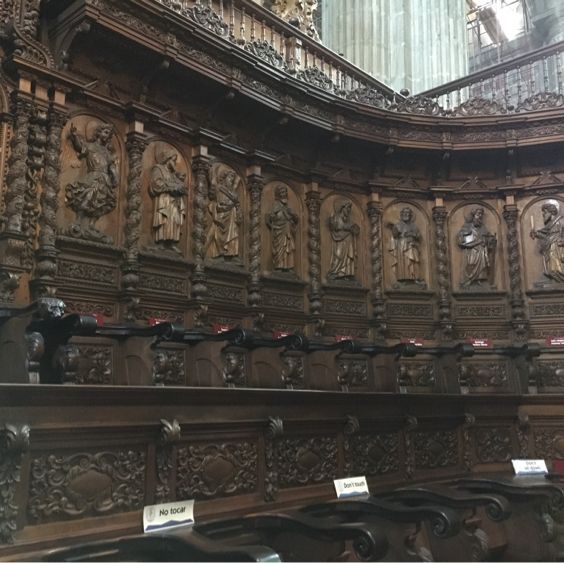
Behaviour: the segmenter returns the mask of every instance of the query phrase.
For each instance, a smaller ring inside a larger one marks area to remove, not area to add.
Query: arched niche
[[[154,138],[148,145],[143,156],[142,198],[143,206],[141,237],[141,246],[150,251],[159,253],[163,251],[186,257],[189,251],[188,234],[191,230],[191,218],[188,211],[191,207],[192,193],[192,184],[189,165],[182,151],[175,145],[159,138]],[[186,195],[178,195],[183,187]],[[164,191],[162,186],[167,186]]]
[[[211,264],[225,262],[244,264],[246,255],[247,209],[246,187],[243,175],[232,166],[216,159],[210,166],[207,199],[205,241],[205,257]]]
[[[403,200],[394,200],[384,208],[382,227],[383,259],[384,263],[384,285],[386,289],[415,291],[432,287],[430,260],[430,252],[432,241],[430,223],[428,215],[418,202]]]
[[[301,280],[307,273],[307,248],[304,242],[304,228],[307,229],[307,216],[302,198],[299,196],[299,192],[290,184],[279,180],[274,180],[267,183],[263,191],[262,204],[261,234],[262,240],[262,269],[268,275],[294,275]],[[288,199],[286,204],[279,198],[284,189]]]
[[[522,250],[524,274],[527,289],[538,290],[562,289],[564,281],[564,197],[551,195],[532,199],[524,208],[520,216]]]
[[[77,113],[71,116],[62,131],[61,155],[60,196],[58,222],[62,235],[109,244],[120,244],[120,231],[118,217],[120,217],[127,183],[127,168],[124,147],[121,140],[125,132],[122,126],[94,114]],[[101,127],[107,127],[111,139],[101,150]],[[75,131],[75,138],[79,139],[78,144],[72,142],[72,131]]]
[[[321,266],[322,282],[331,285],[337,285],[345,283],[353,283],[362,286],[366,286],[367,271],[366,271],[368,244],[366,225],[366,220],[360,204],[353,196],[330,193],[322,200],[320,212]],[[348,231],[351,225],[356,225],[355,232]],[[349,209],[348,216],[345,207]]]
[[[501,220],[497,210],[488,203],[480,201],[460,203],[454,207],[449,216],[448,229],[449,235],[451,272],[453,291],[470,292],[477,291],[481,292],[502,291],[505,286],[505,266],[503,233],[501,227]]]

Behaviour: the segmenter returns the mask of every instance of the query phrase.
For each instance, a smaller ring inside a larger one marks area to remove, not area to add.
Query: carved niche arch
[[[123,124],[114,122],[94,113],[84,113],[79,111],[71,114],[62,132],[61,155],[60,195],[58,219],[61,234],[107,244],[118,244],[121,230],[117,217],[121,217],[123,187],[127,181],[127,169],[124,142],[125,128]],[[107,126],[110,132],[110,137],[104,150],[99,147],[104,143],[98,140],[101,126]],[[82,147],[73,143],[71,132],[76,127],[75,135],[81,138]],[[97,150],[101,152],[96,155],[92,154]]]
[[[367,287],[367,254],[369,246],[367,235],[366,220],[362,205],[354,195],[331,191],[326,194],[321,203],[320,217],[321,245],[321,259],[322,281],[330,285],[346,282],[353,282],[363,287]],[[350,204],[350,214],[347,219],[347,212],[344,208],[345,204]],[[354,275],[351,269],[351,260],[354,253]],[[356,234],[354,228],[350,231],[351,225],[356,225],[358,230]],[[334,236],[330,235],[333,228]],[[344,255],[349,254],[349,259]]]
[[[501,218],[499,213],[493,205],[482,200],[460,202],[455,205],[449,214],[447,227],[449,235],[449,245],[451,280],[453,291],[503,291],[506,286],[506,267],[504,253],[505,242],[501,225]],[[483,209],[483,227],[477,226],[479,219],[473,227],[474,210]],[[477,273],[481,268],[483,273]],[[485,272],[487,267],[487,277]]]
[[[558,264],[562,262],[562,271],[564,271],[564,246],[560,247],[559,240],[564,245],[564,197],[550,193],[532,198],[523,208],[520,217],[520,222],[522,266],[527,289],[540,291],[558,288],[562,288]],[[545,224],[542,207],[546,204],[556,205],[557,215],[552,219],[547,215],[548,223]],[[532,230],[538,233],[533,240],[531,234]]]
[[[307,255],[303,239],[304,227],[307,228],[307,215],[303,198],[295,186],[288,182],[278,179],[274,179],[267,182],[263,191],[261,228],[262,242],[262,270],[268,274],[281,274],[303,279],[307,271]],[[286,250],[290,253],[290,244],[294,246],[293,255],[288,257],[286,266],[290,265],[293,258],[293,267],[284,268],[283,259],[279,258],[279,268],[276,267],[275,251],[276,239],[280,239],[280,244],[286,244]],[[287,205],[289,212],[280,206],[275,207],[277,200],[277,190],[286,188],[288,199]],[[292,214],[296,214],[297,222],[293,221]]]
[[[165,205],[167,201],[160,201],[151,185],[156,182],[175,185],[164,186],[173,192],[169,198],[174,216],[169,219],[175,222],[180,235],[179,240],[166,245],[165,250],[170,250],[169,246],[174,247],[173,251],[179,255],[186,257],[189,251],[188,241],[191,230],[192,217],[189,211],[192,207],[191,203],[192,193],[192,177],[188,158],[182,148],[175,143],[167,139],[155,136],[150,138],[143,155],[142,195],[143,211],[141,234],[141,246],[151,251],[161,252],[164,246],[155,241],[155,233],[158,229],[158,218],[159,212],[157,207]],[[186,192],[183,196],[178,195],[183,184]],[[170,157],[176,155],[175,162],[168,163]],[[168,230],[176,230],[171,226],[162,226]],[[162,210],[163,214],[167,212],[166,208]]]
[[[432,271],[430,258],[432,241],[430,216],[426,209],[417,201],[402,199],[394,199],[384,207],[382,219],[382,241],[384,260],[384,285],[386,289],[403,289],[415,291],[432,287]],[[402,213],[405,208],[411,210],[412,216],[410,220],[405,222],[402,219]],[[414,224],[416,228],[409,227],[410,224]],[[398,281],[398,271],[401,278]]]

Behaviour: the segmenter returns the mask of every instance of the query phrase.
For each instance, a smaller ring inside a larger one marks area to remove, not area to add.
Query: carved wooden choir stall
[[[558,480],[515,481],[511,476],[511,458],[564,459],[564,97],[562,93],[561,43],[521,62],[555,75],[523,82],[517,92],[504,81],[513,69],[503,65],[429,96],[395,92],[321,45],[311,19],[316,2],[256,2],[252,0],[5,0],[0,3],[0,552],[1,560],[367,560],[561,560],[564,492]],[[195,498],[196,527],[168,535],[141,535],[143,506]],[[334,478],[366,475],[373,497],[335,502]]]

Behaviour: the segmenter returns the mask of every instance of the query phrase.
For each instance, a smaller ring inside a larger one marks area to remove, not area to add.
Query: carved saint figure
[[[328,279],[353,279],[355,275],[357,251],[356,250],[356,239],[360,232],[359,226],[353,222],[351,217],[352,209],[352,205],[350,201],[341,200],[334,203],[334,214],[328,219],[328,225],[332,240],[331,257],[328,275]]]
[[[398,284],[407,283],[421,283],[420,268],[420,246],[421,234],[419,229],[413,221],[414,217],[413,209],[405,206],[400,212],[400,221],[395,224],[388,225],[392,232],[392,236],[389,249],[393,257],[392,267]]]
[[[95,128],[93,138],[89,140],[79,134],[75,125],[71,123],[69,139],[79,158],[84,160],[86,164],[86,174],[74,183],[69,183],[65,188],[67,204],[76,214],[78,222],[69,228],[72,235],[105,242],[111,242],[110,238],[96,229],[95,224],[98,219],[115,208],[117,199],[117,188],[119,181],[116,159],[111,142],[113,128],[110,124],[100,123]]]
[[[542,211],[544,226],[537,230],[531,229],[531,237],[534,239],[539,239],[539,249],[543,257],[544,267],[544,275],[551,280],[558,282],[564,282],[564,221],[562,217],[559,213],[559,207],[557,203],[553,202],[549,202],[542,205]]]
[[[484,210],[481,206],[471,210],[457,236],[458,244],[463,252],[463,257],[461,287],[467,287],[473,285],[481,285],[483,281],[491,284],[494,272],[495,254],[497,243],[497,238],[495,234],[491,234],[483,223],[484,215]]]
[[[273,266],[275,270],[288,271],[293,270],[295,266],[296,233],[298,222],[298,215],[288,206],[288,188],[282,184],[275,187],[275,201],[270,212],[266,218],[266,223],[271,232],[271,241]]]
[[[208,232],[207,241],[208,257],[213,258],[223,257],[230,258],[239,256],[239,247],[240,227],[242,220],[238,190],[240,179],[234,171],[228,168],[219,166],[216,175],[212,175],[209,191],[209,200],[208,211],[211,221]]]
[[[155,242],[161,243],[166,247],[181,252],[177,246],[181,236],[181,228],[185,220],[186,208],[185,197],[187,193],[186,182],[186,174],[176,170],[178,154],[175,150],[165,149],[157,155],[157,164],[152,167],[149,192],[154,201],[153,225],[154,237]]]

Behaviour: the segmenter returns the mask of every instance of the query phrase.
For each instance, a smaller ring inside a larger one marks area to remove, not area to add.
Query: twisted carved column
[[[386,329],[385,306],[382,287],[383,281],[382,238],[381,228],[382,206],[380,202],[376,202],[370,201],[367,206],[368,213],[370,224],[370,238],[371,252],[372,274],[372,294],[371,299],[373,307],[373,318],[380,336],[384,336]]]
[[[512,204],[504,206],[503,216],[507,226],[508,255],[510,282],[510,299],[512,319],[512,325],[517,336],[524,338],[527,336],[528,326],[528,321],[526,317],[522,288],[522,281],[520,259],[520,250],[517,226],[518,212],[516,205]]]
[[[204,262],[205,258],[206,227],[206,205],[207,201],[210,163],[208,157],[199,155],[193,157],[192,164],[192,168],[195,180],[193,207],[193,226],[192,230],[194,262],[195,266],[192,278],[192,299],[199,301],[203,301],[207,294],[206,278]]]
[[[124,273],[123,282],[125,290],[135,290],[139,282],[139,265],[138,260],[142,213],[142,203],[141,184],[143,168],[142,164],[144,151],[147,145],[147,141],[142,133],[133,131],[127,134],[126,150],[128,154],[129,172],[126,193],[126,205],[125,214],[126,218],[125,231],[126,262],[123,269]]]
[[[319,315],[322,307],[321,298],[321,255],[320,232],[320,210],[321,204],[319,192],[311,191],[306,194],[306,203],[308,210],[308,237],[310,290],[308,295],[310,302],[310,311],[312,315]]]
[[[453,330],[453,324],[451,316],[450,286],[450,278],[447,249],[447,239],[445,229],[445,224],[447,216],[447,212],[445,206],[437,206],[433,208],[433,219],[435,223],[435,231],[439,298],[439,323],[443,339],[451,339]]]
[[[251,278],[249,288],[248,302],[252,308],[256,308],[260,306],[262,300],[261,293],[260,275],[261,257],[261,241],[260,230],[261,208],[261,199],[264,183],[262,176],[254,174],[248,177],[248,187],[251,199],[250,216],[250,236],[249,259],[249,267]]]
[[[50,109],[45,154],[45,165],[43,179],[43,189],[40,200],[41,210],[39,221],[39,234],[35,273],[34,279],[32,283],[35,298],[54,294],[56,289],[53,285],[57,270],[57,252],[56,248],[58,200],[60,187],[60,175],[61,169],[60,160],[62,131],[68,117],[63,109],[52,105]]]
[[[33,105],[30,98],[20,92],[13,92],[12,111],[15,116],[13,127],[13,132],[6,184],[7,188],[5,197],[6,205],[5,215],[6,219],[5,231],[12,233],[21,233],[27,183],[27,171],[28,141],[31,117],[33,109]]]

